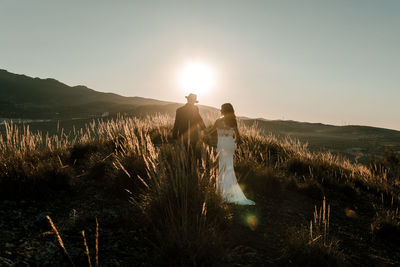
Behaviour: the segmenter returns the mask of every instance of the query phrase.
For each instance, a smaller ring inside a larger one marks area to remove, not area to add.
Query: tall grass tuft
[[[145,158],[148,172],[148,190],[142,197],[141,202],[134,201],[143,211],[144,220],[148,225],[154,241],[157,256],[156,263],[171,266],[215,266],[223,262],[226,252],[223,243],[223,234],[226,230],[229,223],[229,212],[221,197],[216,192],[216,179],[217,171],[214,152],[203,146],[198,156],[184,146],[167,144]]]
[[[310,222],[310,244],[316,242],[321,239],[324,246],[330,246],[333,244],[329,241],[328,237],[330,221],[330,206],[329,204],[327,208],[326,206],[326,200],[324,196],[322,207],[320,207],[318,211],[317,206],[315,206],[314,214],[314,218]]]
[[[338,241],[331,237],[329,233],[330,219],[330,205],[327,205],[324,197],[322,207],[318,208],[315,206],[313,218],[310,222],[308,232],[306,228],[298,230],[295,230],[289,235],[288,246],[284,254],[284,259],[288,261],[291,265],[298,266],[341,266],[344,262],[343,256],[338,247]]]

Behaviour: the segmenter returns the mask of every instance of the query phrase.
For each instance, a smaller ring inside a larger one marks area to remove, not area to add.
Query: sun
[[[194,93],[199,95],[203,95],[213,88],[215,84],[215,76],[214,72],[211,67],[206,64],[194,62],[187,64],[183,69],[180,74],[180,83],[186,93]]]

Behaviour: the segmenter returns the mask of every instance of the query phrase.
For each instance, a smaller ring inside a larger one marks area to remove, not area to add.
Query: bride
[[[240,137],[237,125],[236,116],[235,116],[233,107],[230,103],[226,103],[221,106],[221,118],[217,119],[214,125],[210,130],[210,134],[217,131],[218,139],[217,149],[219,156],[219,176],[217,186],[226,201],[232,203],[243,205],[255,205],[255,202],[246,198],[237,181],[234,170],[233,161],[233,157],[235,149],[235,142],[233,137],[234,133],[237,141],[240,142]]]

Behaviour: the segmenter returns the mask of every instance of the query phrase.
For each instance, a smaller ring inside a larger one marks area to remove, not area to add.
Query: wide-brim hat
[[[197,99],[197,95],[195,94],[192,94],[192,93],[187,96],[184,97],[189,101],[197,103],[199,102]]]

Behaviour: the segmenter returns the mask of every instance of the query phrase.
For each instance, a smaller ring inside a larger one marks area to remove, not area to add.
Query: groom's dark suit
[[[203,130],[206,128],[204,123],[199,113],[198,107],[190,103],[188,103],[181,107],[176,110],[176,114],[175,123],[173,129],[173,136],[175,139],[179,139],[186,143],[190,143],[194,147],[200,138],[199,130]]]

